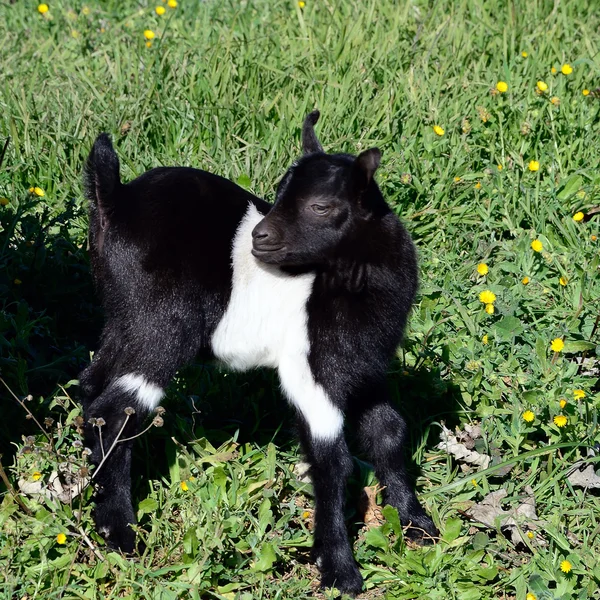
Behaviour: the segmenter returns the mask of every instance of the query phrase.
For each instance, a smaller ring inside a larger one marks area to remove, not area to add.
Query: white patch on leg
[[[264,366],[278,369],[283,390],[293,405],[301,412],[308,424],[312,435],[318,439],[334,439],[342,432],[343,414],[331,401],[322,386],[315,382],[308,363],[309,343],[308,337],[306,303],[311,293],[315,275],[311,273],[296,275],[287,274],[275,266],[263,263],[252,255],[252,230],[263,217],[251,203],[234,237],[232,254],[233,270],[232,294],[227,309],[212,338],[212,348],[216,357],[235,370],[243,370]]]
[[[164,395],[164,390],[160,387],[147,380],[144,376],[133,373],[129,373],[116,379],[115,384],[124,390],[135,394],[137,402],[150,410],[156,408]]]

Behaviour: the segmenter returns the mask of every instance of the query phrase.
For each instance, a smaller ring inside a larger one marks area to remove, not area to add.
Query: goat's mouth
[[[253,256],[265,263],[275,264],[280,263],[285,256],[285,245],[253,245],[252,252]]]

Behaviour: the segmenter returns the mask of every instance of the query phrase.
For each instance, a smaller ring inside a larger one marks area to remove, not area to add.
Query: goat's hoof
[[[431,545],[437,542],[440,536],[439,531],[429,517],[425,515],[415,521],[411,522],[409,527],[404,532],[404,538],[408,541],[421,546]]]
[[[320,588],[335,588],[342,593],[354,597],[362,591],[363,587],[363,579],[353,557],[346,561],[335,562],[323,552],[313,554],[316,563],[321,575]]]
[[[109,512],[97,511],[95,517],[97,531],[102,535],[106,542],[108,547],[114,550],[120,551],[126,554],[133,554],[135,547],[136,534],[130,526],[131,522],[126,519],[120,514],[113,511]]]

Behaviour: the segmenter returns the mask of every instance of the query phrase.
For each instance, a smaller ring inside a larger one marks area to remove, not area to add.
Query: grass
[[[377,144],[385,156],[377,178],[389,202],[406,222],[419,248],[423,283],[404,344],[390,370],[391,392],[410,423],[409,455],[420,495],[443,534],[433,549],[406,548],[394,512],[387,509],[365,529],[354,497],[377,482],[358,453],[346,515],[366,584],[365,598],[597,598],[600,584],[600,504],[597,492],[572,485],[566,477],[577,460],[597,463],[599,387],[600,219],[591,210],[600,203],[599,95],[598,13],[590,3],[440,1],[433,3],[384,0],[307,2],[303,9],[294,1],[183,1],[159,17],[150,2],[54,0],[43,17],[32,2],[0,0],[0,147],[10,137],[0,175],[0,335],[0,377],[42,424],[44,435],[2,385],[1,451],[6,480],[0,508],[0,592],[3,598],[230,598],[310,598],[318,580],[309,560],[311,511],[310,488],[292,472],[299,459],[289,416],[272,373],[226,374],[211,365],[190,365],[174,382],[167,397],[164,428],[154,428],[137,443],[134,497],[144,549],[133,561],[108,550],[93,530],[88,489],[71,504],[14,494],[19,481],[47,483],[60,464],[76,477],[84,462],[79,442],[76,376],[96,344],[102,315],[90,283],[86,249],[86,214],[81,191],[81,167],[96,134],[104,130],[112,133],[127,180],[156,165],[189,164],[219,173],[271,200],[279,177],[298,154],[302,117],[315,106],[322,110],[317,132],[327,150],[353,152]],[[504,510],[516,509],[531,490],[539,520],[520,519],[523,542],[515,544],[499,527],[488,527],[467,517],[469,508],[497,490],[505,490]],[[473,450],[491,456],[490,467],[480,471],[437,448],[442,421],[450,428],[481,424]],[[495,293],[494,313],[488,315],[478,297],[486,289]],[[566,342],[561,353],[549,349],[555,337]],[[142,33],[148,28],[157,34],[149,48]],[[476,272],[479,262],[489,265],[487,276]],[[579,223],[571,217],[579,210],[589,216]],[[509,85],[505,94],[495,91],[499,80]],[[547,91],[536,94],[536,81],[546,82]],[[542,242],[542,252],[531,249],[533,239]],[[553,422],[560,414],[567,418],[564,427]],[[45,196],[28,192],[37,185]]]

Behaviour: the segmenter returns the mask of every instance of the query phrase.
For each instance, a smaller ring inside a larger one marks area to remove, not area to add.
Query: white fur
[[[135,394],[138,402],[143,406],[151,410],[157,407],[164,394],[164,390],[160,387],[147,380],[144,376],[133,373],[129,373],[118,378],[115,383],[124,390]]]
[[[227,309],[212,338],[212,346],[215,356],[233,369],[242,370],[263,366],[277,368],[284,392],[294,406],[301,412],[308,424],[312,435],[315,439],[334,440],[341,432],[343,424],[343,414],[331,401],[322,386],[315,382],[308,363],[309,342],[308,337],[306,304],[312,290],[314,274],[290,275],[273,266],[262,263],[252,255],[252,230],[263,217],[252,204],[248,210],[236,233],[232,249],[233,272],[232,294]]]

